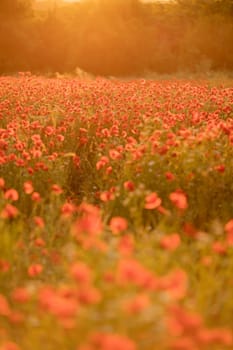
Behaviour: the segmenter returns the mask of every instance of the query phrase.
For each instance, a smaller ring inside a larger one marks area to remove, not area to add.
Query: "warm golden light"
[[[200,71],[208,69],[233,69],[233,52],[232,39],[233,35],[232,18],[232,0],[204,1],[194,0],[49,0],[0,0],[0,73],[28,70],[38,72],[74,72],[79,69],[95,75],[115,76],[144,74],[145,72],[172,73],[179,71]]]

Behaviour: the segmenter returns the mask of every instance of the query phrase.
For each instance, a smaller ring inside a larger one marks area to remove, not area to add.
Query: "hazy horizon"
[[[67,2],[71,3],[73,2],[77,2],[86,1],[84,0],[34,0],[37,2],[56,2],[54,3],[59,2]],[[139,0],[139,1],[147,3],[154,2],[167,2],[172,0]]]

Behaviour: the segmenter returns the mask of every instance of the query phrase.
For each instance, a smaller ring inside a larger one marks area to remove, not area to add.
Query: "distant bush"
[[[11,2],[2,0],[0,6],[0,73],[11,73],[21,70],[29,70],[42,73],[53,72],[74,72],[76,67],[93,74],[100,75],[121,75],[140,74],[150,71],[161,73],[170,73],[179,71],[228,70],[233,70],[233,48],[232,44],[233,30],[233,6],[231,0],[205,1],[196,0],[192,1],[182,0],[164,3],[144,3],[137,0],[94,0],[87,0],[80,3],[61,5],[52,8],[40,5],[34,6],[34,11],[30,1],[11,0]]]

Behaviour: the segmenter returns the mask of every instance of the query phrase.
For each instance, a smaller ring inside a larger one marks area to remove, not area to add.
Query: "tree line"
[[[74,3],[64,3],[60,0],[38,3],[32,0],[0,0],[0,74],[13,73],[19,71],[31,71],[35,73],[63,72],[73,72],[77,67],[96,75],[118,75],[142,74],[146,72],[171,73],[181,71],[221,70],[233,70],[233,0],[175,0],[168,2],[160,2],[148,3],[137,0],[90,0]]]

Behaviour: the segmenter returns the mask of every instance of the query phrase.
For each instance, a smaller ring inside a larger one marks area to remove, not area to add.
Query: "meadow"
[[[123,81],[106,79],[48,78],[22,73],[15,77],[0,77],[0,323],[0,350],[172,350],[210,350],[233,349],[233,111],[233,84],[214,84],[207,80],[156,80],[144,79]]]

